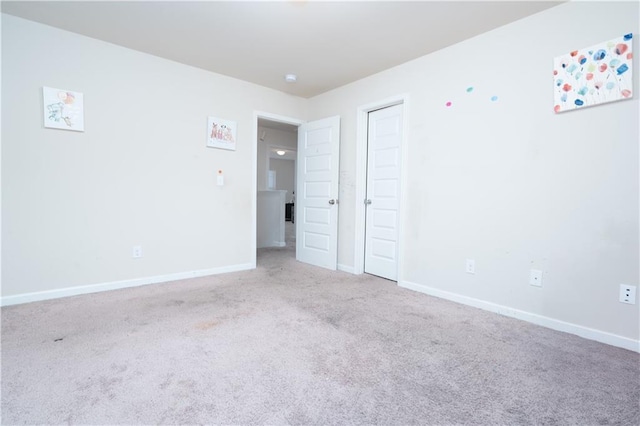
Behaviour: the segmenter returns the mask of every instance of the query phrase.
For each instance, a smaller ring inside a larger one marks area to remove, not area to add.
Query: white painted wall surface
[[[255,196],[254,153],[254,111],[259,110],[298,118],[305,112],[306,100],[276,91],[3,14],[2,33],[2,294],[4,302],[12,296],[31,294],[24,300],[35,300],[42,291],[54,298],[63,289],[116,282],[122,285],[157,281],[165,277],[179,277],[251,267],[255,258],[252,217]],[[85,133],[81,133],[42,128],[42,85],[84,92]],[[206,127],[209,114],[237,122],[237,151],[206,148]],[[142,245],[143,258],[131,259],[133,245]],[[225,186],[216,186],[216,170],[224,170]]]
[[[259,191],[263,190],[267,190],[268,184],[268,178],[269,156],[268,144],[262,141],[258,140],[257,143],[257,187]],[[259,126],[257,135],[261,135],[261,129]]]
[[[275,171],[277,176],[276,185],[276,189],[287,191],[285,196],[286,202],[290,202],[295,188],[295,160],[283,160],[270,158],[270,169]]]
[[[257,248],[272,247],[285,247],[285,201],[286,191],[276,190],[270,191],[258,191],[257,198]]]
[[[596,331],[602,336],[612,335],[637,346],[639,331],[639,306],[618,303],[618,285],[639,283],[639,207],[638,93],[633,99],[556,115],[553,111],[553,57],[633,32],[634,50],[638,51],[638,2],[570,2],[314,98],[309,101],[309,120],[340,113],[342,121],[339,264],[354,265],[355,202],[355,157],[357,107],[401,94],[409,95],[406,200],[403,241],[402,284],[459,300],[470,300],[534,318]],[[528,285],[529,269],[544,270],[543,288]],[[465,258],[475,258],[476,275],[465,274]],[[640,70],[636,53],[634,83],[637,93]]]

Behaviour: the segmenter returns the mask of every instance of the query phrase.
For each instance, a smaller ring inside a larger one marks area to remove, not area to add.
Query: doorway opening
[[[296,248],[295,209],[295,199],[297,164],[298,123],[293,119],[267,117],[257,114],[256,127],[256,159],[256,263],[257,257],[277,250],[279,256],[295,259]]]
[[[337,270],[338,213],[340,125],[340,116],[335,116],[309,122],[263,113],[254,114],[254,178],[255,198],[252,206],[253,220],[253,248],[254,258],[253,267],[257,266],[258,250],[274,250],[288,246],[284,240],[284,227],[279,225],[286,223],[287,201],[292,201],[292,223],[289,229],[295,230],[295,260],[333,270]],[[296,170],[295,175],[296,184],[295,195],[291,192],[291,199],[287,200],[286,190],[278,190],[278,173],[272,166],[269,150],[273,150],[278,157],[280,148],[297,146]],[[296,128],[297,145],[271,141],[271,146],[268,141],[270,132],[281,130],[282,125],[292,125]],[[269,223],[276,224],[276,227],[265,226],[266,216],[278,210],[280,219],[268,219]],[[275,209],[260,207],[264,200],[278,198],[274,203]],[[274,234],[264,236],[262,232]]]

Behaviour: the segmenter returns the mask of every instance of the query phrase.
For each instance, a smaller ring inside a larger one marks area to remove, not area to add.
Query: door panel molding
[[[401,94],[357,107],[356,156],[355,192],[356,196],[355,203],[355,241],[353,274],[364,274],[366,209],[364,202],[366,195],[367,169],[368,113],[383,108],[403,104],[403,115],[400,166],[401,170],[400,183],[400,199],[398,237],[398,265],[397,282],[401,282],[403,278],[402,262],[404,249],[403,245],[404,227],[406,207],[405,191],[406,185],[406,164],[409,115],[409,94]]]
[[[366,213],[365,248],[365,272],[391,280],[397,280],[398,264],[398,247],[400,198],[401,166],[397,153],[393,162],[380,161],[390,148],[399,153],[401,149],[403,122],[403,105],[400,104],[368,112],[367,181],[366,195],[367,201]]]
[[[338,214],[339,176],[340,117],[336,116],[302,124],[298,131],[298,160],[296,210],[296,260],[333,270],[337,269]]]

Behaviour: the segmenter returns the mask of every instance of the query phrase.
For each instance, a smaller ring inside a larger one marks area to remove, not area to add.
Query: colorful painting
[[[51,128],[78,131],[84,131],[83,94],[78,92],[67,90],[45,87],[43,87],[44,125],[45,128]]]
[[[209,147],[220,148],[230,150],[236,150],[236,122],[225,120],[214,117],[208,117],[207,139],[207,146]]]
[[[632,34],[627,34],[621,37],[587,48],[570,52],[554,59],[554,111],[557,113],[630,98],[633,96],[632,71]]]

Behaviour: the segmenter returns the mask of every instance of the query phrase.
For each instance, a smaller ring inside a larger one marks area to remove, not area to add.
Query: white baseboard
[[[436,289],[423,285],[406,281],[398,282],[399,286],[416,291],[440,298],[485,310],[509,317],[515,318],[558,331],[569,333],[585,338],[636,352],[640,352],[640,341],[562,321],[516,309],[469,297]]]
[[[337,267],[338,270],[349,273],[354,274],[355,274],[355,268],[352,266],[350,266],[342,264],[338,264]]]
[[[176,273],[159,276],[141,278],[73,287],[37,292],[18,294],[20,295],[5,296],[0,298],[0,306],[7,306],[45,300],[106,291],[166,282],[178,280],[246,270],[256,268],[250,263],[208,269]]]
[[[258,245],[257,247],[258,249],[263,248],[283,247],[287,246],[286,245],[286,242],[278,241],[273,241],[265,245]]]

